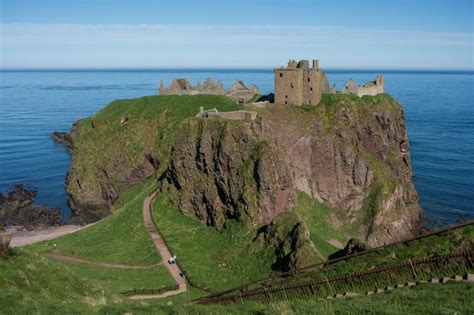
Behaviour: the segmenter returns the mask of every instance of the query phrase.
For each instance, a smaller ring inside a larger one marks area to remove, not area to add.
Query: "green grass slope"
[[[355,234],[350,225],[338,211],[327,206],[313,199],[303,192],[298,192],[298,204],[295,211],[306,225],[310,232],[310,238],[321,256],[322,260],[326,260],[329,255],[339,250],[340,247],[345,245],[351,236]]]
[[[116,203],[114,207],[116,209],[114,214],[85,229],[52,241],[44,242],[26,247],[26,250],[33,252],[47,252],[53,250],[53,244],[56,244],[57,248],[62,254],[100,262],[114,263],[136,265],[150,265],[155,264],[161,260],[161,258],[143,224],[143,201],[146,196],[156,189],[156,185],[153,179],[149,179],[143,184],[135,186],[122,194]]]
[[[171,206],[166,194],[159,194],[152,205],[154,222],[171,249],[185,269],[192,281],[202,287],[207,287],[213,289],[222,289],[268,275],[271,271],[270,266],[274,258],[271,252],[265,256],[263,252],[256,253],[252,252],[249,246],[252,240],[256,235],[256,231],[243,228],[237,224],[229,225],[221,231],[203,225],[193,218],[187,217]]]
[[[162,265],[147,269],[125,269],[103,268],[98,268],[93,266],[80,264],[62,263],[64,265],[73,272],[80,277],[81,280],[86,282],[92,280],[99,282],[102,288],[110,294],[116,294],[138,289],[158,289],[176,284],[174,280],[170,275],[166,267]]]
[[[62,264],[55,262],[36,254],[28,254],[21,252],[17,252],[5,259],[0,259],[0,313],[5,314],[48,313],[85,313],[97,306],[116,303],[118,298],[103,289],[100,283],[95,281],[91,278],[87,281],[82,280],[80,276]]]
[[[113,205],[113,214],[88,228],[61,238],[16,250],[9,256],[0,260],[0,314],[39,313],[122,314],[126,313],[179,314],[294,314],[358,314],[467,313],[474,308],[472,300],[473,285],[468,283],[449,283],[445,285],[421,285],[411,289],[400,289],[388,294],[344,300],[308,300],[275,302],[271,306],[252,303],[223,306],[217,305],[205,306],[187,303],[191,299],[208,293],[192,288],[185,294],[160,300],[130,301],[117,293],[133,289],[157,289],[174,283],[164,266],[138,270],[98,268],[89,265],[58,262],[45,256],[55,245],[62,254],[100,262],[139,265],[156,264],[161,258],[143,225],[142,207],[144,198],[159,187],[153,178],[144,183],[122,192]],[[72,174],[95,193],[100,193],[97,169],[107,169],[113,186],[119,187],[124,170],[136,164],[144,153],[150,152],[159,157],[158,177],[166,165],[177,124],[197,114],[200,105],[207,109],[216,107],[220,111],[236,110],[236,105],[224,97],[200,95],[196,96],[153,96],[130,100],[116,100],[92,117],[79,122],[78,139],[73,154],[81,157],[73,159]],[[222,290],[272,274],[271,266],[275,258],[273,251],[256,251],[249,245],[256,236],[256,230],[246,229],[234,223],[227,223],[222,231],[203,225],[194,218],[184,216],[171,205],[164,191],[155,200],[152,206],[155,223],[193,282],[201,286]],[[472,247],[474,228],[467,228],[417,241],[398,245],[386,250],[334,264],[328,275],[336,275],[386,264],[392,264],[409,257],[421,257],[434,252],[444,254],[460,247]],[[311,239],[318,249],[322,259],[337,250],[335,241],[344,244],[357,227],[352,227],[339,216],[338,212],[300,193],[295,213],[308,225]],[[380,106],[380,98],[387,98],[389,106],[400,106],[392,99],[384,95],[359,99],[348,96],[324,96],[319,106],[291,108],[291,112],[312,112],[331,124],[334,120],[332,103],[341,101],[370,106]],[[386,169],[380,167],[377,172],[383,192],[390,190],[390,180],[384,181]],[[126,124],[119,123],[122,117],[129,118]],[[114,163],[121,165],[113,171]],[[126,151],[126,158],[121,158]]]

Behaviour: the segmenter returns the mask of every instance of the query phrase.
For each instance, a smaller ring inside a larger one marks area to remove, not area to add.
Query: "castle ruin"
[[[335,83],[330,89],[328,79],[324,71],[319,68],[318,60],[313,60],[311,69],[307,60],[301,60],[298,62],[294,60],[290,60],[287,67],[282,67],[274,69],[275,75],[275,93],[274,102],[278,104],[301,105],[309,104],[316,105],[321,101],[322,94],[329,93],[334,94],[339,93],[336,89]],[[384,92],[384,76],[378,75],[375,80],[359,85],[350,78],[343,87],[340,93],[356,95],[360,97],[367,95],[373,96]]]
[[[323,93],[330,93],[329,82],[324,71],[319,68],[318,60],[313,60],[311,69],[309,66],[309,62],[306,60],[302,60],[298,62],[294,60],[290,60],[287,67],[282,67],[274,69],[275,75],[275,103],[281,104],[298,105],[310,104],[317,105],[320,101]]]
[[[173,79],[170,86],[167,89],[164,85],[163,80],[160,81],[159,94],[162,95],[194,95],[201,94],[224,95],[240,103],[244,103],[249,101],[255,96],[260,94],[260,91],[256,85],[252,84],[247,87],[242,81],[238,80],[228,89],[224,89],[222,82],[218,81],[216,85],[210,77],[203,84],[197,83],[196,87],[193,87],[187,78],[180,78],[178,79]]]
[[[381,93],[384,93],[384,79],[382,75],[377,75],[375,81],[370,81],[362,85],[358,85],[354,80],[350,79],[344,85],[341,92],[344,94],[352,94],[361,97],[365,95],[374,96]]]
[[[231,120],[240,120],[249,122],[255,120],[257,116],[257,112],[255,111],[240,110],[234,111],[224,112],[220,112],[215,108],[207,110],[204,110],[202,106],[201,105],[199,112],[195,117],[196,118],[205,118],[220,117],[224,119]]]

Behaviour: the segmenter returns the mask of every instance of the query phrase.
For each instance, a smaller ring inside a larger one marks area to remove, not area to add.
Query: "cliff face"
[[[251,129],[252,125],[247,123],[226,121],[221,119],[192,119],[182,124],[177,134],[171,152],[171,158],[166,174],[169,184],[169,191],[176,206],[186,215],[195,215],[202,223],[222,228],[228,219],[235,219],[247,222],[254,226],[263,223],[267,223],[280,212],[291,209],[292,203],[290,176],[286,166],[274,152],[270,146],[258,139]]]
[[[76,121],[69,133],[53,133],[53,139],[65,145],[70,151],[72,155],[71,167],[66,179],[65,187],[68,197],[68,202],[73,214],[71,222],[81,224],[93,222],[111,214],[111,205],[117,198],[120,192],[155,175],[161,166],[166,168],[171,141],[175,126],[187,117],[192,117],[198,112],[199,106],[210,103],[224,111],[235,110],[235,103],[225,97],[206,95],[192,96],[162,96],[146,97],[128,100],[117,100],[108,105],[92,117]]]
[[[183,123],[172,148],[170,165],[167,174],[172,199],[177,207],[186,215],[194,215],[206,224],[222,229],[226,220],[237,219],[252,225],[269,224],[279,213],[293,209],[295,205],[295,191],[302,191],[323,203],[342,211],[354,226],[354,233],[363,236],[372,247],[414,235],[423,221],[417,195],[413,185],[404,115],[400,105],[387,95],[363,99],[337,96],[327,96],[327,104],[303,109],[275,105],[260,111],[257,120],[251,123],[232,123],[222,120],[191,120]]]
[[[153,146],[154,138],[146,134],[148,132],[152,134],[156,132],[151,121],[129,121],[123,125],[118,121],[107,121],[97,118],[93,118],[74,125],[70,133],[58,139],[57,134],[54,138],[59,141],[66,139],[65,143],[73,155],[71,168],[66,177],[65,185],[68,198],[68,204],[73,212],[72,223],[88,223],[96,221],[111,214],[110,209],[112,204],[117,198],[120,192],[141,182],[147,178],[154,175],[159,163]],[[108,124],[119,125],[116,136],[108,140],[103,134]],[[138,143],[130,142],[130,139],[137,139]]]

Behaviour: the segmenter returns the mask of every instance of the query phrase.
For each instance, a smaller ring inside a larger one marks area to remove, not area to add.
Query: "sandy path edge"
[[[65,235],[70,234],[88,227],[94,224],[94,223],[82,226],[78,225],[65,225],[54,227],[48,227],[36,230],[28,231],[30,230],[8,230],[4,232],[0,233],[0,235],[9,237],[11,238],[10,245],[12,247],[19,247],[57,238]]]

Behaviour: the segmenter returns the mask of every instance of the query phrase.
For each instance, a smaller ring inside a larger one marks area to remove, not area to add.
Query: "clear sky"
[[[321,66],[326,68],[391,69],[452,69],[473,70],[473,0],[237,0],[167,0],[0,0],[0,42],[0,68],[238,68],[269,68],[285,64],[289,58],[319,59]]]

